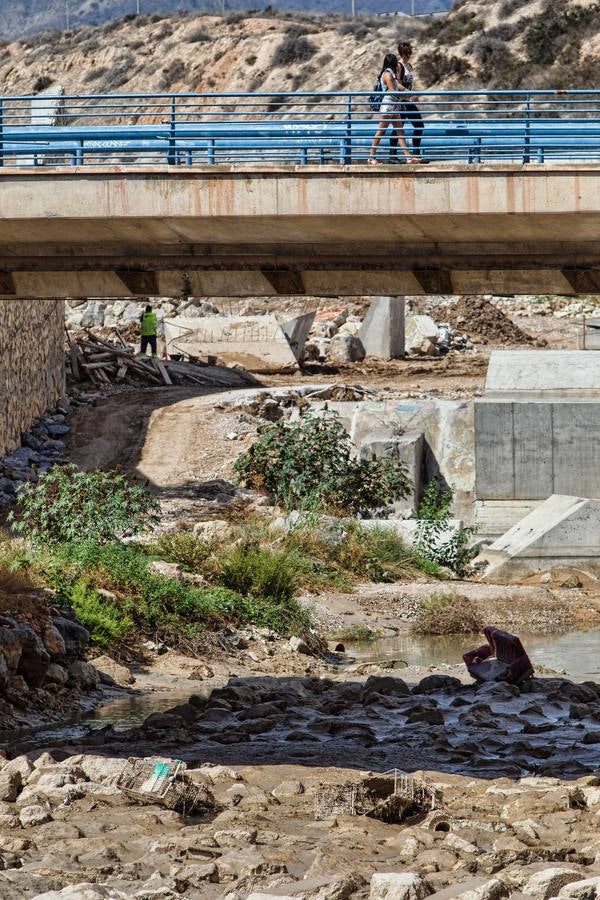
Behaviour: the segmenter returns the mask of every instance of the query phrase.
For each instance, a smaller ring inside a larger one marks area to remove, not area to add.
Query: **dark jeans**
[[[412,152],[415,156],[420,155],[420,151],[424,126],[423,119],[417,106],[413,103],[401,103],[400,116],[403,124],[409,122],[412,126]],[[390,149],[390,156],[397,156],[398,146],[398,140],[397,136],[393,136],[389,141]]]
[[[154,335],[141,335],[141,354],[144,355],[146,354],[148,345],[150,346],[153,356],[157,355],[157,337]]]

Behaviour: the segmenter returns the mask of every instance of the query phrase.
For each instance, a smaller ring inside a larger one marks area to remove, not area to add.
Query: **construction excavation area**
[[[494,900],[505,897],[587,900],[600,896],[600,358],[594,296],[430,296],[135,299],[0,301],[2,408],[0,412],[0,599],[0,898],[303,900]]]

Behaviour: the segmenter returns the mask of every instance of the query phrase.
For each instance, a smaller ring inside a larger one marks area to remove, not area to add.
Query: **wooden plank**
[[[173,383],[163,363],[159,359],[155,358],[153,360],[154,365],[158,370],[162,376],[165,384],[171,386]]]
[[[79,354],[76,345],[70,342],[70,350],[71,370],[72,376],[75,381],[79,381],[80,375],[78,360]]]

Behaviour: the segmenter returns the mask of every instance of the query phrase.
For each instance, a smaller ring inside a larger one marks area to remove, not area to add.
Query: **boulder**
[[[23,784],[26,784],[30,774],[34,769],[34,765],[30,759],[25,755],[21,755],[11,760],[4,765],[1,770],[2,774],[15,772],[19,774]]]
[[[338,335],[331,340],[328,351],[327,356],[328,361],[335,364],[341,364],[355,362],[360,362],[365,359],[366,354],[365,349],[361,341],[357,336],[349,335]]]
[[[438,326],[431,317],[424,315],[406,316],[405,325],[405,345],[407,352],[422,355],[436,355],[436,347],[439,337],[439,333]]]
[[[53,620],[53,624],[61,634],[65,644],[65,652],[67,657],[74,658],[78,658],[83,655],[89,642],[89,632],[79,623],[63,617],[58,617]]]
[[[0,801],[11,803],[15,802],[22,785],[21,774],[17,771],[10,771],[2,770],[0,773]]]
[[[556,897],[560,890],[567,885],[580,879],[580,872],[570,868],[564,867],[552,867],[544,869],[533,874],[526,883],[523,889],[523,893],[539,900],[548,900],[551,898]]]
[[[420,900],[432,894],[432,889],[424,879],[418,874],[409,872],[401,873],[376,873],[371,877],[369,900]]]
[[[97,670],[89,663],[82,660],[79,660],[70,664],[68,671],[71,679],[83,690],[93,690],[99,687],[100,681],[100,676]]]
[[[45,681],[52,684],[56,684],[62,686],[66,684],[69,679],[69,676],[67,672],[63,667],[56,663],[51,663],[46,672]]]
[[[461,681],[455,677],[443,675],[429,675],[424,678],[414,687],[413,692],[418,694],[427,693],[431,693],[439,691],[452,691],[460,689],[464,687]]]
[[[600,895],[600,875],[586,879],[572,882],[560,889],[558,896],[561,900],[596,900]]]
[[[64,639],[54,624],[48,624],[43,632],[42,639],[46,649],[52,658],[63,658],[66,653],[66,647]]]
[[[305,788],[301,781],[287,781],[281,783],[272,790],[272,795],[278,799],[288,798],[304,794]]]
[[[369,677],[365,683],[364,688],[365,694],[376,693],[384,695],[400,695],[402,696],[410,694],[410,688],[402,679],[389,676],[376,676],[374,675]]]
[[[90,660],[91,665],[102,675],[106,676],[114,682],[123,685],[135,683],[135,679],[130,670],[125,666],[118,663],[107,655],[103,655]]]
[[[34,827],[50,822],[52,818],[48,810],[40,805],[29,805],[21,808],[19,814],[19,819],[23,828]]]

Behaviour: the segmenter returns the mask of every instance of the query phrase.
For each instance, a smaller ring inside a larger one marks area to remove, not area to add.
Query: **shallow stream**
[[[382,638],[372,642],[348,644],[347,652],[361,661],[384,662],[390,660],[402,660],[409,666],[435,666],[461,664],[464,652],[484,642],[483,637],[459,635],[441,636],[419,636],[408,634],[401,634],[393,637]],[[558,672],[565,672],[576,677],[600,674],[600,628],[562,634],[519,633],[522,643],[535,665]]]

